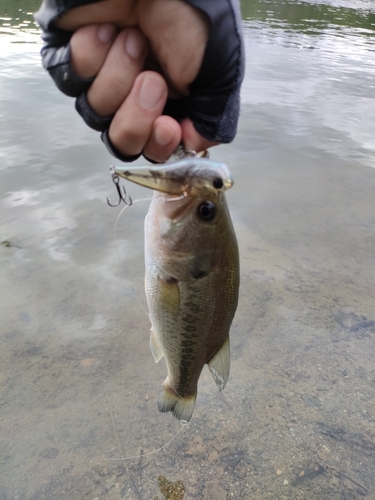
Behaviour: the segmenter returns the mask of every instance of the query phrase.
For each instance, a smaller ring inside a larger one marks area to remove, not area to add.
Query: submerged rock
[[[159,488],[161,492],[164,496],[164,500],[182,500],[184,496],[185,490],[184,484],[179,480],[173,483],[167,480],[164,476],[160,475],[158,478],[158,482]],[[157,496],[155,500],[159,500]]]

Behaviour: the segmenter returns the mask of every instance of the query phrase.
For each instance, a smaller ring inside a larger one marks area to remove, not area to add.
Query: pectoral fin
[[[151,328],[150,341],[150,349],[153,356],[155,362],[158,363],[162,358],[164,355],[162,351],[161,347],[154,330],[152,326]]]
[[[160,303],[160,306],[168,310],[169,313],[176,315],[178,314],[180,306],[180,294],[177,280],[172,278],[166,281],[159,277],[158,280],[158,287]]]
[[[230,347],[229,336],[224,342],[221,347],[210,361],[207,363],[210,371],[219,390],[221,391],[225,388],[229,376],[230,368]]]

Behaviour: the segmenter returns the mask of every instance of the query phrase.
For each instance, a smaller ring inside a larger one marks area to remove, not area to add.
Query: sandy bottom
[[[61,216],[22,204],[10,213],[4,236],[20,247],[1,245],[2,319],[1,342],[1,500],[20,499],[149,499],[162,498],[157,481],[159,475],[185,484],[185,499],[343,499],[374,498],[375,478],[375,326],[374,255],[375,201],[375,170],[337,162],[326,169],[328,158],[300,161],[299,152],[289,150],[282,165],[268,152],[236,155],[234,173],[241,180],[229,195],[241,253],[241,285],[240,302],[231,333],[232,364],[230,381],[223,394],[218,394],[207,369],[201,377],[197,406],[191,423],[184,428],[168,415],[160,415],[156,408],[157,393],[166,373],[164,362],[155,365],[148,348],[149,321],[132,294],[144,305],[142,276],[143,272],[142,223],[148,202],[135,205],[121,216],[114,243],[112,233],[116,213],[100,202],[85,202],[71,208],[76,214],[75,223],[44,227],[50,218],[56,221]],[[61,257],[46,258],[56,246]],[[172,442],[160,451],[147,455],[174,438]],[[239,134],[239,146],[246,136]]]

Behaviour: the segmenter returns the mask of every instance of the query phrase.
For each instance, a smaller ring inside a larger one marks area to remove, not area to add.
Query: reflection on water
[[[228,162],[236,182],[228,197],[240,245],[242,282],[239,307],[231,333],[232,364],[230,382],[222,395],[217,395],[209,372],[202,375],[193,421],[183,430],[170,416],[157,413],[156,398],[165,374],[165,365],[154,363],[148,348],[149,321],[144,312],[142,226],[148,202],[136,203],[121,215],[113,235],[118,210],[107,208],[106,197],[115,195],[108,169],[113,160],[102,147],[97,133],[84,126],[74,112],[72,100],[60,95],[40,66],[40,43],[30,13],[39,7],[39,1],[1,1],[0,6],[0,148],[1,198],[0,252],[0,316],[2,320],[0,335],[0,500],[68,498],[148,500],[160,495],[157,480],[160,475],[185,484],[185,499],[328,499],[337,500],[374,499],[375,423],[375,314],[375,241],[374,38],[374,5],[372,0],[280,1],[254,0],[242,1],[247,57],[247,73],[242,92],[242,116],[236,142],[213,150],[212,157]],[[134,200],[149,195],[134,185],[128,188]],[[148,455],[175,437],[165,449]],[[140,456],[126,462],[122,457]]]
[[[303,140],[306,145],[332,151],[344,158],[361,158],[370,166],[375,166],[375,141],[373,132],[373,114],[369,112],[373,104],[375,81],[374,37],[369,37],[375,30],[375,6],[367,1],[356,2],[353,9],[353,2],[302,2],[242,1],[248,60],[247,71],[248,77],[244,83],[242,95],[244,102],[258,109],[262,106],[264,110],[272,105],[272,113],[281,115],[288,113],[288,119],[276,133],[286,132],[289,139]]]
[[[40,3],[38,0],[23,0],[23,2],[11,0],[2,0],[0,6],[0,35],[2,42],[19,43],[39,43],[39,30],[33,18],[33,13],[37,8]]]
[[[297,0],[291,1],[242,0],[242,11],[245,22],[250,23],[256,28],[279,29],[283,30],[284,34],[296,34],[295,39],[297,43],[299,34],[314,35],[326,35],[333,32],[337,37],[358,36],[372,36],[375,28],[375,4],[370,0],[342,0],[325,2],[317,1],[306,2]]]
[[[333,2],[333,1],[325,3],[292,1],[286,2],[258,0],[242,0],[242,8],[245,30],[251,30],[251,39],[260,39],[265,43],[273,43],[279,45],[310,49],[318,48],[327,56],[335,59],[346,56],[358,57],[361,63],[368,64],[374,68],[374,55],[375,47],[373,38],[375,27],[375,4],[366,0]]]

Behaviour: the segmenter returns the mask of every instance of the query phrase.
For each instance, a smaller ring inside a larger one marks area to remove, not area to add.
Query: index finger
[[[117,33],[116,27],[112,24],[108,23],[101,23],[87,26],[80,28],[73,34],[70,41],[71,53],[71,64],[75,74],[81,78],[90,78],[96,76],[100,70],[106,58]]]

